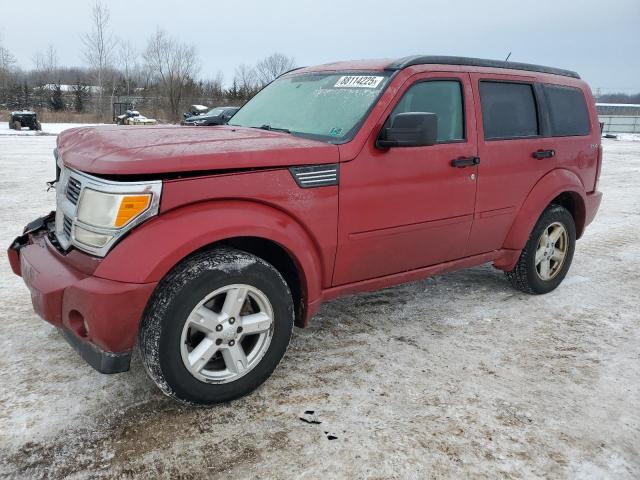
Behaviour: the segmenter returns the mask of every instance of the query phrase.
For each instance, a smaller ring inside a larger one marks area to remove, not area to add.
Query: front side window
[[[580,136],[589,134],[589,116],[584,95],[580,89],[572,87],[546,84],[542,86],[545,95],[550,117],[551,128],[553,136]]]
[[[322,73],[294,74],[277,79],[262,90],[232,117],[230,125],[278,130],[285,130],[291,133],[336,143],[342,143],[353,137],[370,109],[372,108],[389,80],[388,72],[340,73]]]
[[[405,93],[394,109],[391,115],[391,124],[395,115],[400,113],[417,112],[435,113],[437,117],[437,142],[459,141],[464,139],[464,115],[462,91],[460,82],[455,80],[431,80],[417,83],[411,86]]]
[[[481,105],[485,139],[507,139],[531,137],[539,135],[538,118],[533,86],[529,84],[481,81],[480,88]]]

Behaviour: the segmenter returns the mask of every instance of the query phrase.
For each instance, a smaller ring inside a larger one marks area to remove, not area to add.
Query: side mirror
[[[376,143],[377,148],[405,147],[428,146],[433,145],[437,143],[437,115],[433,113],[423,112],[398,113],[393,119],[391,126],[383,129]]]

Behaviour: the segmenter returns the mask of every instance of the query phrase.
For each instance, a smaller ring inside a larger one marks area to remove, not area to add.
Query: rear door
[[[477,157],[473,98],[467,73],[439,73],[431,72],[414,76],[402,86],[360,153],[354,160],[342,163],[340,167],[340,188],[338,250],[333,284],[339,285],[411,270],[462,257],[465,253],[474,210],[476,165],[460,168],[452,166],[452,160]],[[432,146],[403,148],[377,149],[374,145],[383,123],[395,114],[411,111],[430,112],[438,114],[438,143]]]
[[[502,248],[503,243],[517,213],[528,194],[540,178],[555,165],[553,139],[545,138],[541,92],[534,82],[534,77],[496,74],[481,74],[473,73],[471,77],[474,93],[476,113],[478,120],[478,149],[481,160],[478,170],[476,208],[467,255],[478,254]]]

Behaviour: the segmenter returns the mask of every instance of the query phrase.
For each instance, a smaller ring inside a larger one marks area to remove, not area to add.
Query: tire
[[[249,253],[229,248],[220,248],[194,254],[175,267],[158,285],[145,311],[139,335],[139,343],[143,364],[149,376],[165,394],[188,404],[208,405],[233,400],[248,394],[258,387],[269,377],[285,354],[293,329],[294,310],[291,292],[284,278],[272,265]],[[246,290],[246,301],[237,303],[232,300],[241,296]],[[236,360],[240,351],[244,354],[243,360]],[[195,352],[208,352],[200,358]],[[191,364],[192,355],[200,360]],[[246,332],[254,330],[259,332],[252,335]],[[267,327],[266,317],[272,319]]]
[[[16,130],[21,130],[22,126],[20,121],[15,121],[13,124],[13,128]]]
[[[40,121],[36,122],[36,130],[38,131],[42,131],[42,126],[40,122],[38,122]]]
[[[513,287],[526,293],[533,294],[545,294],[557,288],[566,275],[570,267],[575,250],[576,234],[575,222],[570,212],[564,207],[557,205],[552,205],[543,212],[535,226],[517,263],[511,271],[505,273]],[[558,239],[554,241],[557,233]],[[543,238],[544,233],[548,236]]]

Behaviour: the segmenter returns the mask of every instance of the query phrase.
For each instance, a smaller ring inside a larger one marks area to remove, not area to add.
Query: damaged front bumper
[[[86,362],[101,373],[118,373],[129,369],[131,352],[136,340],[139,322],[147,302],[157,283],[131,284],[102,278],[92,275],[102,260],[75,250],[65,254],[56,248],[54,234],[54,212],[36,220],[25,227],[25,233],[14,240],[8,250],[9,262],[14,273],[22,277],[30,292],[34,311],[45,320],[60,329],[64,337],[76,350]]]

